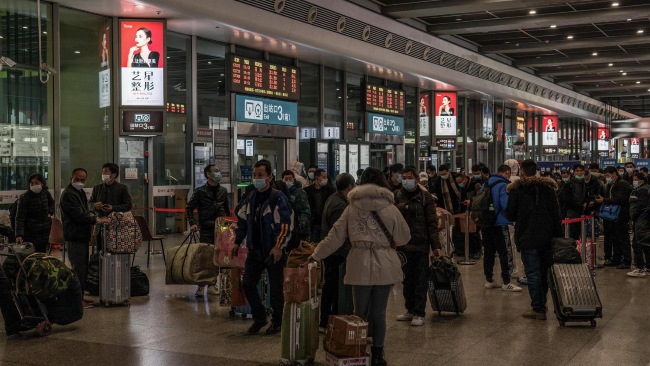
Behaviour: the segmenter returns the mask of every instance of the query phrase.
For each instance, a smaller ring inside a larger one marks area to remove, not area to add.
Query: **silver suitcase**
[[[131,254],[100,253],[100,302],[106,306],[119,305],[129,305],[130,291],[130,276],[131,272],[130,267]]]
[[[596,318],[602,318],[602,312],[603,308],[596,287],[592,274],[588,266],[583,264],[555,264],[550,268],[549,283],[556,316],[561,326],[565,326],[566,322],[590,322],[592,328],[596,326]]]

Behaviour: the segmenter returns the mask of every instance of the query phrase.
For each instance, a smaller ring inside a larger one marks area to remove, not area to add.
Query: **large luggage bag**
[[[167,250],[166,259],[167,257],[166,269],[165,284],[213,285],[217,282],[217,278],[219,273],[219,268],[213,264],[214,249],[214,245],[205,243],[199,243],[196,233],[190,233],[180,246],[173,247]]]
[[[456,265],[447,257],[443,257],[441,260],[433,262],[430,267],[430,277],[428,282],[429,288],[429,298],[431,305],[433,311],[437,311],[439,315],[443,312],[454,312],[458,315],[466,310],[467,304],[461,275]]]
[[[231,309],[229,313],[230,317],[241,316],[243,319],[252,318],[252,310],[245,296],[243,288],[243,268],[232,268],[230,271],[230,276],[231,284],[230,288],[231,304]],[[270,282],[268,277],[268,273],[265,270],[262,274],[261,279],[257,287],[258,289],[258,293],[266,309],[267,315],[272,313],[272,309],[270,303]]]
[[[99,258],[100,272],[100,302],[106,306],[121,305],[129,306],[131,279],[131,269],[130,264],[131,254],[101,253]]]
[[[587,264],[554,264],[551,268],[549,275],[549,285],[555,309],[555,314],[561,326],[565,326],[566,322],[590,322],[592,328],[596,326],[596,318],[602,318],[602,306],[593,277]]]
[[[304,365],[313,363],[314,357],[319,345],[319,333],[318,329],[319,321],[319,301],[317,293],[317,285],[311,281],[312,276],[308,276],[309,282],[310,299],[301,303],[285,303],[283,313],[281,332],[281,346],[282,352],[281,365]],[[310,263],[308,266],[309,271],[317,271],[317,263]]]

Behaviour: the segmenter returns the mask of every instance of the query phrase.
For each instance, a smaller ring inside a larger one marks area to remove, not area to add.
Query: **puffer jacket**
[[[190,226],[197,224],[199,226],[205,228],[214,228],[215,221],[218,217],[225,216],[230,216],[230,209],[227,189],[218,185],[216,196],[207,183],[197,189],[196,188],[186,206],[186,216]],[[196,208],[198,212],[198,222],[195,220],[194,211]]]
[[[403,282],[404,277],[401,267],[401,262],[395,250],[391,248],[390,243],[380,226],[375,220],[370,212],[375,211],[393,237],[395,245],[399,247],[407,244],[411,237],[408,225],[399,211],[394,205],[394,197],[390,190],[373,184],[365,184],[354,189],[348,194],[349,205],[329,232],[326,238],[319,243],[312,257],[317,260],[322,260],[336,251],[349,239],[351,246],[346,263],[346,272],[344,283],[350,285],[389,285]]]
[[[544,177],[525,177],[517,181],[509,184],[506,189],[509,195],[506,213],[507,219],[515,223],[515,243],[519,250],[529,250],[534,249],[541,250],[545,253],[551,252],[552,246],[551,239],[555,237],[563,237],[559,205],[556,196],[557,183],[552,179]]]
[[[304,189],[302,189],[302,181],[296,180],[293,186],[289,188],[290,202],[292,206],[295,210],[294,214],[295,226],[293,234],[299,237],[298,239],[308,238],[310,234],[311,220],[311,213],[309,201],[306,193]]]
[[[631,220],[633,221],[635,238],[637,242],[642,245],[650,246],[650,184],[646,183],[636,189],[633,195],[637,197],[637,200],[631,202],[630,207],[630,212]]]
[[[424,191],[420,186],[416,186],[416,190],[413,194],[402,188],[394,193],[395,197],[395,204],[408,224],[411,235],[411,240],[401,250],[425,253],[428,254],[430,249],[441,249],[437,214],[434,200],[432,196],[428,191]]]
[[[36,194],[29,190],[22,195],[18,202],[16,214],[16,225],[15,236],[47,243],[49,240],[49,236],[51,228],[51,218],[47,215],[54,215],[55,209],[55,201],[48,190],[45,187],[40,193]]]
[[[618,223],[622,222],[626,224],[630,217],[630,203],[629,199],[632,189],[630,184],[622,178],[617,178],[615,182],[606,186],[603,204],[607,205],[610,204],[616,204],[622,206],[619,215]]]
[[[507,226],[512,223],[506,218],[506,211],[508,200],[508,195],[506,191],[506,188],[510,181],[504,177],[498,174],[492,174],[488,180],[488,186],[492,186],[490,194],[491,196],[494,209],[497,216],[496,219],[495,226]]]
[[[587,188],[585,183],[583,180],[579,180],[575,178],[571,178],[571,180],[563,186],[561,193],[563,206],[566,211],[566,217],[571,218],[580,218],[584,211],[584,205],[587,199]]]
[[[70,183],[61,196],[61,204],[62,221],[65,241],[79,243],[88,243],[91,237],[92,225],[96,224],[96,216],[89,211],[88,201],[85,192],[75,189]]]

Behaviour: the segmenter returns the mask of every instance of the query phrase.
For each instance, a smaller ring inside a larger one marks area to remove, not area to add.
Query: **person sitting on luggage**
[[[51,216],[53,216],[55,211],[55,202],[48,189],[44,177],[40,174],[34,174],[29,177],[29,190],[20,197],[17,204],[15,229],[16,243],[30,242],[34,244],[35,251],[45,253],[48,244],[51,227]]]
[[[344,264],[350,248],[348,243],[324,260],[324,282],[321,299],[321,311],[319,328],[326,328],[328,323],[329,315],[339,315],[339,298],[346,295],[339,293],[340,286],[339,279],[342,264]],[[332,227],[340,217],[348,204],[347,198],[349,194],[355,186],[354,178],[349,173],[340,173],[336,179],[336,193],[329,197],[324,208],[321,229],[321,235],[323,238],[327,236]]]
[[[222,176],[220,170],[213,164],[209,164],[204,169],[204,175],[207,180],[206,184],[195,189],[185,208],[186,216],[192,232],[199,232],[200,238],[200,242],[205,243],[214,244],[215,232],[215,221],[218,217],[229,216],[230,212],[228,193],[226,189],[220,183]],[[207,295],[217,295],[218,293],[215,286],[208,286]],[[200,297],[204,295],[204,286],[199,284],[195,296]],[[194,210],[198,210],[198,221],[195,220]]]
[[[252,311],[254,322],[248,330],[248,334],[257,334],[267,323],[266,310],[260,298],[257,287],[265,268],[269,277],[272,314],[272,323],[266,331],[267,334],[278,334],[281,329],[284,300],[283,293],[283,270],[286,259],[283,250],[289,242],[292,230],[292,217],[293,213],[288,199],[282,192],[271,187],[272,179],[272,167],[268,161],[258,161],[253,167],[253,183],[256,189],[247,195],[244,201],[239,204],[237,211],[237,226],[233,256],[237,255],[241,243],[246,239],[248,250],[248,255],[245,263],[243,283],[243,289]]]
[[[606,205],[611,204],[621,206],[617,221],[603,220],[604,232],[605,262],[605,266],[611,266],[620,269],[629,269],[631,265],[630,238],[628,230],[630,215],[630,203],[629,198],[632,190],[630,185],[627,181],[623,179],[622,174],[618,175],[616,169],[610,166],[605,169],[606,187],[604,196],[598,196],[595,200],[597,203]]]
[[[90,212],[88,205],[88,200],[86,194],[83,189],[87,179],[87,171],[81,167],[73,170],[71,179],[69,184],[64,191],[61,197],[61,210],[65,244],[69,254],[69,259],[73,270],[76,274],[80,282],[82,297],[85,290],[88,270],[89,246],[89,242],[91,238],[93,225],[98,224],[108,223],[108,218],[100,218]],[[82,300],[84,308],[89,308],[93,306],[92,301]]]
[[[442,256],[437,214],[434,200],[430,193],[416,183],[416,169],[412,167],[406,167],[403,173],[402,188],[394,193],[395,204],[408,224],[411,234],[411,238],[407,245],[399,248],[406,258],[406,264],[401,268],[404,272],[403,291],[407,313],[396,316],[398,321],[410,321],[411,326],[420,326],[424,324],[427,299],[429,264],[429,250],[433,251],[434,259]]]
[[[112,163],[105,163],[102,168],[102,183],[93,187],[92,193],[89,202],[91,205],[91,209],[98,217],[105,217],[114,212],[129,212],[132,208],[132,200],[127,186],[116,181],[119,176],[119,165]],[[96,235],[97,250],[102,251],[103,241],[99,225],[95,229]]]
[[[323,208],[328,198],[335,192],[335,188],[330,183],[327,172],[322,169],[317,169],[314,173],[315,180],[314,183],[305,189],[309,202],[311,213],[311,221],[310,238],[312,242],[318,242],[321,237],[321,227]]]
[[[515,223],[515,244],[521,255],[527,280],[529,295],[531,299],[531,309],[521,315],[525,318],[541,320],[546,320],[548,284],[548,271],[552,264],[552,237],[563,237],[559,205],[555,193],[558,184],[552,179],[547,177],[536,177],[537,169],[536,163],[529,159],[522,162],[520,166],[520,173],[521,179],[509,184],[505,190],[509,193],[506,211],[506,219]]]
[[[411,236],[408,224],[394,204],[394,195],[387,187],[386,179],[380,170],[373,168],[367,168],[362,175],[361,185],[350,192],[348,196],[349,206],[345,209],[328,234],[317,246],[311,258],[317,261],[326,259],[349,241],[351,245],[346,264],[345,284],[352,285],[354,309],[356,315],[368,320],[370,332],[369,336],[373,338],[372,355],[372,365],[387,365],[384,356],[384,344],[386,333],[386,309],[393,285],[402,282],[404,278],[400,260],[396,251],[390,248],[405,246],[410,240]]]

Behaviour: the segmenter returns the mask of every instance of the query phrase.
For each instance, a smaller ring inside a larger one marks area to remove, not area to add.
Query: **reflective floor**
[[[390,300],[386,350],[386,356],[391,365],[650,365],[650,278],[628,278],[625,271],[607,268],[597,270],[596,280],[604,308],[604,318],[599,320],[595,329],[579,325],[561,329],[551,312],[548,321],[527,320],[520,316],[529,306],[528,292],[510,293],[499,290],[485,290],[482,263],[461,267],[469,308],[462,316],[427,314],[426,325],[414,328],[407,323],[394,321],[395,316],[403,311],[403,300],[400,289],[396,288]],[[69,326],[56,326],[48,338],[40,338],[31,334],[27,337],[7,339],[4,334],[0,336],[0,365],[277,365],[280,355],[280,336],[247,336],[243,334],[252,321],[228,317],[229,308],[219,306],[216,298],[194,298],[194,286],[164,286],[164,263],[160,255],[152,255],[152,265],[146,270],[146,257],[143,249],[135,261],[149,274],[152,287],[150,297],[133,298],[130,308],[94,308],[86,311],[82,320]],[[172,246],[181,241],[178,237],[168,237],[164,244]],[[324,354],[321,348],[315,359],[323,365]]]

